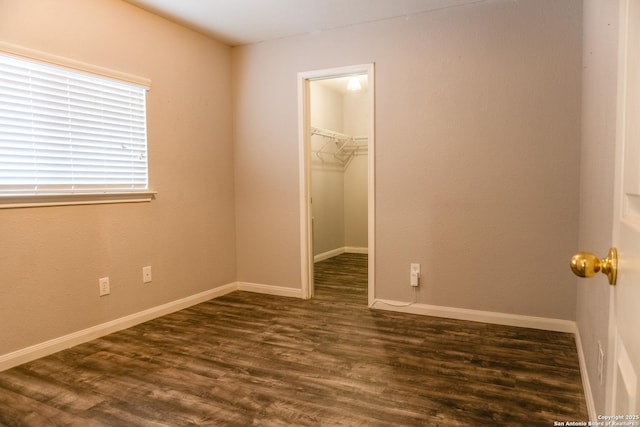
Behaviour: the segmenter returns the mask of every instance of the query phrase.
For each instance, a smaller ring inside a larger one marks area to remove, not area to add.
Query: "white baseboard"
[[[314,256],[314,263],[325,260],[344,253],[368,254],[368,247],[361,247],[345,246],[321,253]]]
[[[231,283],[155,307],[117,319],[37,344],[9,353],[0,356],[0,371],[6,370],[19,365],[92,340],[145,322],[227,294],[237,289],[237,283]]]
[[[345,252],[345,248],[341,247],[315,255],[314,256],[314,263],[328,259],[341,254]]]
[[[366,254],[368,254],[368,247],[357,247],[347,246],[344,248],[344,252],[347,253]]]
[[[271,295],[287,297],[302,298],[302,290],[299,288],[293,288],[270,285],[260,284],[245,282],[237,282],[237,288],[238,290]]]
[[[582,382],[590,421],[597,421],[597,415],[593,395],[587,370],[585,357],[579,330],[575,321],[500,313],[422,304],[411,304],[395,301],[376,299],[370,308],[407,313],[488,323],[570,333],[574,334],[578,356]]]
[[[98,325],[37,344],[12,352],[0,355],[0,372],[22,364],[92,340],[189,307],[227,294],[238,290],[289,297],[302,298],[302,289],[291,288],[242,282],[234,282],[216,288],[155,307]]]
[[[586,404],[589,416],[589,420],[594,422],[597,421],[597,416],[594,399],[586,366],[586,361],[583,347],[579,330],[580,329],[576,327],[575,338],[580,368],[583,387],[585,396]]]
[[[227,294],[237,290],[288,297],[302,298],[302,289],[243,282],[235,282],[117,319],[12,352],[0,356],[0,372],[19,365],[92,340],[189,307]],[[595,407],[586,367],[582,345],[576,323],[572,321],[482,311],[420,304],[414,304],[401,306],[403,302],[376,299],[370,308],[424,315],[539,329],[571,333],[575,334],[583,384],[590,420],[596,420]]]
[[[547,318],[492,312],[451,307],[429,305],[416,303],[408,305],[402,302],[378,299],[375,299],[370,308],[392,311],[471,321],[538,329],[561,332],[574,333],[578,330],[575,322],[568,320]]]

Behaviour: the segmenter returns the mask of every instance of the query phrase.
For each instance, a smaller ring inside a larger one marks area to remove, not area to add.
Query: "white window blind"
[[[0,53],[0,197],[5,196],[102,193],[122,193],[148,190],[147,140],[146,135],[146,89],[135,85],[6,55]]]

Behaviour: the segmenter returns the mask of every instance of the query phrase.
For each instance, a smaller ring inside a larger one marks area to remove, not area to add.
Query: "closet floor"
[[[574,337],[567,334],[374,310],[367,308],[367,279],[366,256],[346,254],[315,264],[316,297],[309,300],[236,292],[110,335],[0,373],[0,425],[19,426],[77,425],[82,426],[180,426],[184,425],[237,426],[553,426],[555,421],[588,421]]]

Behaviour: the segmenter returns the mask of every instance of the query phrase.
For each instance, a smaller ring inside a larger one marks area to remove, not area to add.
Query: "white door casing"
[[[372,305],[375,297],[374,293],[375,251],[375,110],[374,102],[375,98],[374,63],[366,64],[319,70],[298,73],[299,152],[300,191],[301,278],[303,298],[307,299],[312,297],[314,292],[313,279],[313,263],[312,234],[313,224],[311,204],[310,171],[310,97],[309,82],[313,80],[326,79],[365,73],[368,77],[369,109],[368,155],[368,261],[368,305]]]

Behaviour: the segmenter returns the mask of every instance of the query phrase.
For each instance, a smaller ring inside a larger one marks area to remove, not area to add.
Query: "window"
[[[82,195],[142,193],[148,192],[147,140],[146,135],[146,87],[8,55],[0,54],[0,203],[10,199],[33,196]]]

